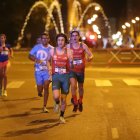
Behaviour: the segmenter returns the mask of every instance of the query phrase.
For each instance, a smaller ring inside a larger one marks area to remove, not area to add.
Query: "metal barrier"
[[[108,64],[140,64],[140,48],[120,48],[118,49],[107,49],[108,53],[112,55],[111,56],[108,61]]]

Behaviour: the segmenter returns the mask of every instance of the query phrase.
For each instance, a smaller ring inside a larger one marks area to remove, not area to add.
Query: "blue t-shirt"
[[[34,46],[30,52],[30,55],[33,55],[36,59],[44,61],[40,64],[36,63],[35,64],[35,71],[46,70],[47,70],[46,61],[48,61],[50,59],[50,55],[49,52],[51,48],[52,48],[54,47],[49,44],[48,47],[44,47],[42,44],[38,44]]]
[[[6,44],[5,48],[4,46],[3,48],[0,44],[0,47],[2,47],[2,51],[0,53],[0,62],[4,62],[8,60],[9,58],[9,56],[8,56],[10,52],[9,51],[11,47],[10,44]]]

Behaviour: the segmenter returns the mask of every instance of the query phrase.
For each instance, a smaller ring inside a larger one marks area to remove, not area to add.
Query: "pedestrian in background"
[[[6,43],[6,35],[4,34],[0,34],[0,96],[7,96],[7,71],[10,65],[10,63],[9,58],[13,56],[13,51],[10,44]]]

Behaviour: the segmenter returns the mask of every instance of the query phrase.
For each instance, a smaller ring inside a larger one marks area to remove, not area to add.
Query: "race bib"
[[[83,61],[81,60],[74,60],[73,63],[75,65],[79,65],[83,63]]]
[[[55,67],[55,72],[57,73],[61,73],[62,74],[66,73],[66,68],[61,68]]]
[[[40,66],[39,69],[42,70],[47,70],[47,66]]]
[[[4,55],[8,55],[8,51],[4,50],[6,51],[2,51],[1,54]]]

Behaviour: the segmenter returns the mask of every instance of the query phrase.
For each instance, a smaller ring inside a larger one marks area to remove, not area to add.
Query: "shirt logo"
[[[39,58],[41,60],[46,60],[48,56],[48,54],[43,50],[39,50],[37,53],[37,58]]]

